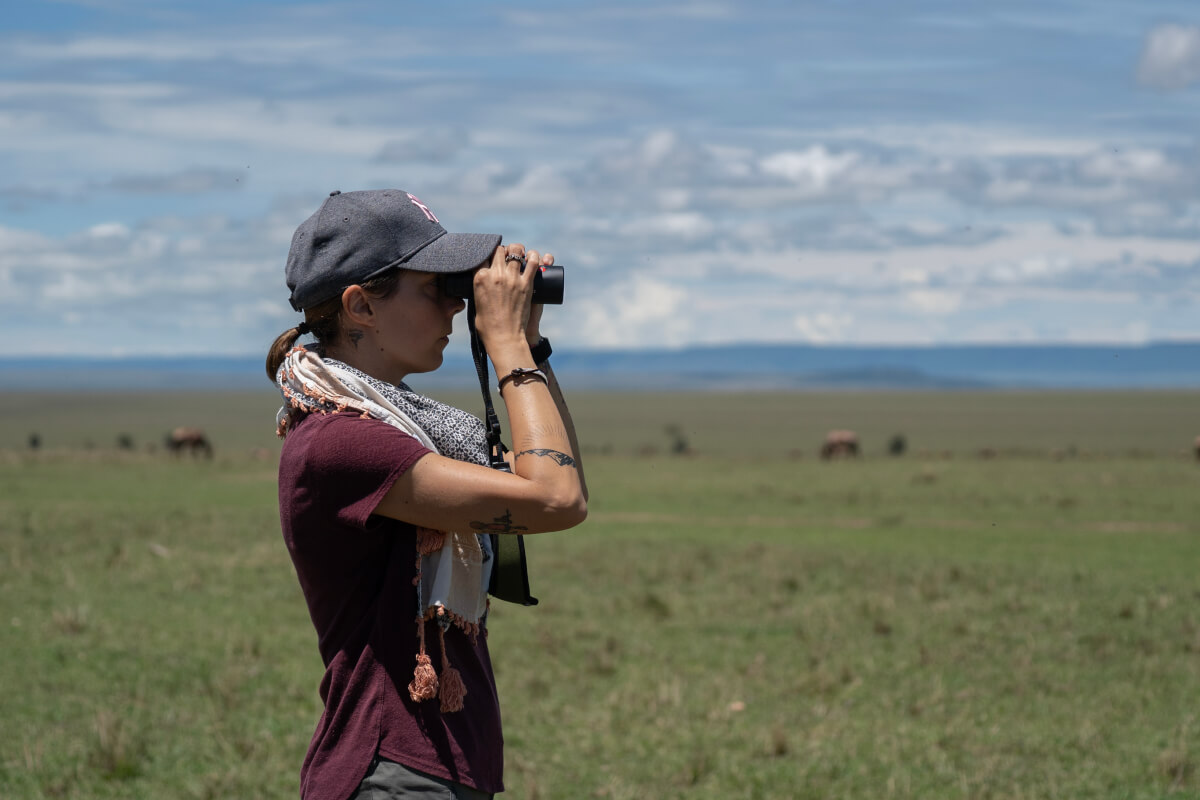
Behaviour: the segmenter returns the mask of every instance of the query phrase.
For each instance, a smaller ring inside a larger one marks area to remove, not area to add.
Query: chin
[[[435,371],[440,368],[444,361],[444,357],[440,352],[437,355],[432,357],[429,361],[413,370],[413,373],[422,374]]]

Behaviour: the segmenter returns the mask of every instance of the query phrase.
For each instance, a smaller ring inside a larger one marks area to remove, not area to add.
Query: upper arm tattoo
[[[529,454],[540,456],[549,457],[556,461],[561,466],[576,466],[576,460],[570,455],[555,450],[544,448],[535,448],[516,453],[514,458]]]

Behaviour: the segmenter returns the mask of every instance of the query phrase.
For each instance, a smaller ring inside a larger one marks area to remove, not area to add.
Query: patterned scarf
[[[324,358],[303,347],[294,347],[275,376],[285,402],[277,416],[277,431],[281,437],[298,418],[308,413],[334,413],[348,409],[389,424],[417,438],[424,446],[449,458],[486,466],[489,462],[484,424],[476,416],[412,391],[407,385],[386,383],[339,361]],[[448,532],[417,528],[417,582],[419,652],[413,680],[408,687],[414,702],[440,697],[442,712],[460,711],[466,691],[458,671],[448,663],[443,635],[452,624],[475,638],[486,627],[487,593],[493,562],[490,536],[484,534]],[[436,619],[442,646],[442,673],[439,679],[425,651],[425,622]]]

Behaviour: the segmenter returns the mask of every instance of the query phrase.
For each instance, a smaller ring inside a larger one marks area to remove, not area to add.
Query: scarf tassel
[[[458,670],[451,665],[448,659],[445,642],[445,630],[439,623],[438,632],[442,656],[442,672],[439,678],[426,651],[425,640],[425,619],[419,622],[419,652],[416,658],[417,664],[414,670],[414,676],[408,687],[410,697],[415,702],[423,702],[436,697],[440,698],[440,709],[444,714],[463,710],[467,690]]]
[[[442,670],[439,693],[441,704],[440,708],[443,713],[448,713],[462,710],[467,692],[459,671],[450,664],[447,658],[444,635],[444,629],[439,625],[439,634],[442,653]]]
[[[419,622],[419,652],[416,659],[417,664],[414,670],[414,676],[408,687],[411,699],[415,702],[420,702],[432,699],[437,696],[439,688],[438,679],[429,657],[426,653],[425,642],[424,620]]]

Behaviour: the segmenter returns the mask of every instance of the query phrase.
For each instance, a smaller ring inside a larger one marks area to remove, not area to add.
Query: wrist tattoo
[[[535,448],[522,451],[515,454],[514,458],[529,454],[551,458],[557,462],[560,466],[567,466],[576,467],[576,460],[570,455],[555,450],[544,448]]]
[[[514,525],[512,519],[511,511],[506,509],[504,514],[489,523],[474,521],[469,524],[471,528],[481,533],[513,533],[528,530],[527,526]]]

